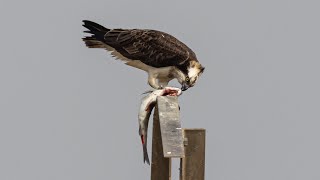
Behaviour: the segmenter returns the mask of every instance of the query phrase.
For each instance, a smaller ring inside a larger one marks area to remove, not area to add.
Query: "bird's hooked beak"
[[[189,87],[189,86],[185,81],[182,85],[181,89],[182,91],[186,91]]]

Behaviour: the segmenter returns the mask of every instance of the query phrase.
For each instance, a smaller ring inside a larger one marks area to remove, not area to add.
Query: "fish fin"
[[[140,95],[148,94],[152,93],[154,90],[148,90],[143,93]]]

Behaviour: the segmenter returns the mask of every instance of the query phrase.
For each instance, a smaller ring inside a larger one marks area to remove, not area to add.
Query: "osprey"
[[[200,76],[203,72],[204,68],[198,61],[194,52],[187,46],[174,37],[166,33],[157,30],[139,29],[108,29],[94,22],[86,20],[83,20],[83,26],[89,30],[84,32],[92,34],[93,35],[84,37],[83,40],[88,48],[103,48],[110,52],[112,56],[119,60],[123,60],[128,65],[146,71],[148,74],[148,82],[150,86],[156,89],[161,89],[167,86],[170,80],[175,79],[182,85],[181,89],[185,91],[190,87],[194,86]]]

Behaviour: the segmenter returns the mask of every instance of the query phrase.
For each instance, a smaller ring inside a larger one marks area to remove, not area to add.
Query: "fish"
[[[149,93],[148,95],[142,98],[138,116],[139,126],[139,134],[141,138],[141,141],[143,149],[143,162],[146,163],[150,165],[150,162],[147,149],[147,136],[149,119],[152,111],[155,106],[157,97],[160,96],[179,96],[183,93],[182,92],[180,88],[172,87],[165,87],[164,89],[149,91],[145,93]]]

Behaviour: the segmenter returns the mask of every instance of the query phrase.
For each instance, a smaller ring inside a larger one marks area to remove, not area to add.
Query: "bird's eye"
[[[189,77],[186,77],[186,82],[189,82],[190,81]]]

